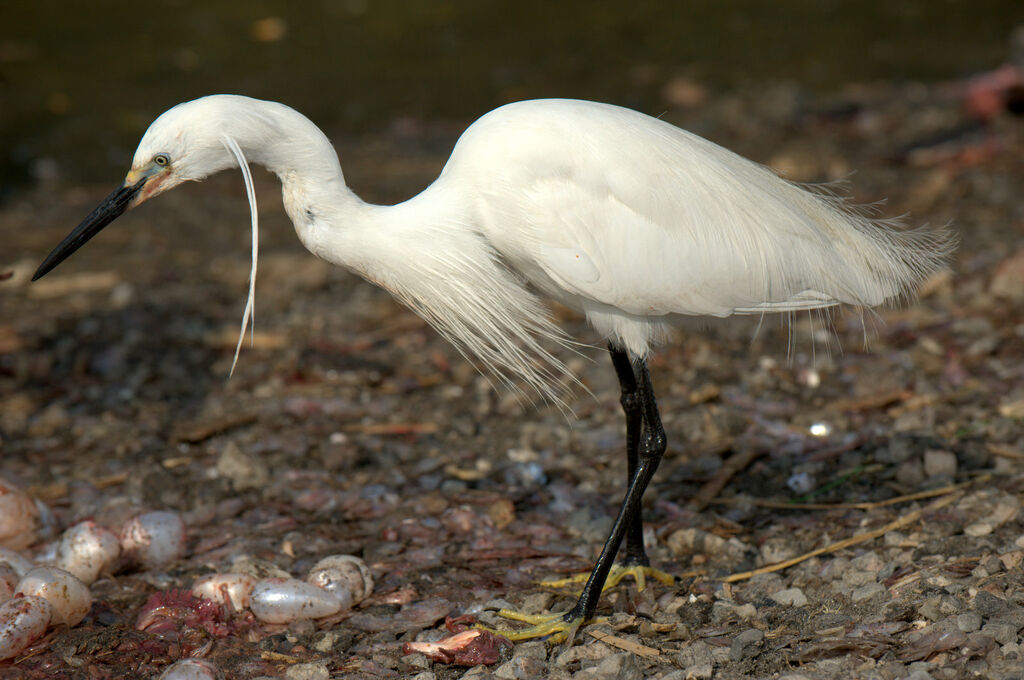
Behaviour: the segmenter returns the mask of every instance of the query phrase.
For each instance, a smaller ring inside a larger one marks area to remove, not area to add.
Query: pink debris
[[[403,645],[403,654],[422,653],[434,662],[464,666],[490,665],[500,661],[502,648],[511,648],[512,644],[508,639],[486,630],[478,629],[465,629],[436,642],[410,642]],[[449,630],[464,627],[459,625],[466,616],[448,620],[447,625]]]

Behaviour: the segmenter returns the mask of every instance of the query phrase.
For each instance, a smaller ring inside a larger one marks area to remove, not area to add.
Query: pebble
[[[919,613],[924,617],[932,621],[937,621],[957,613],[961,608],[959,600],[950,595],[942,595],[927,599],[918,608]]]
[[[483,665],[479,665],[473,667],[461,676],[459,680],[487,680],[493,676],[487,666]]]
[[[229,442],[224,448],[216,463],[216,468],[219,475],[230,481],[233,490],[238,491],[264,487],[270,479],[270,472],[268,468],[258,457],[245,454],[234,442]]]
[[[159,676],[159,680],[215,680],[221,677],[216,667],[210,662],[204,660],[194,659],[184,659],[176,662],[166,668],[163,673]]]
[[[996,614],[1003,612],[1009,607],[1003,599],[998,597],[987,591],[982,590],[978,592],[974,599],[974,607],[978,614],[985,618],[989,618]]]
[[[582,669],[573,675],[574,680],[642,680],[643,675],[638,666],[635,655],[627,652],[623,652],[608,656],[600,661],[597,665]]]
[[[325,663],[313,662],[311,663],[301,663],[290,666],[285,672],[283,677],[287,680],[329,680],[330,673]]]
[[[976,611],[968,611],[958,615],[956,620],[957,626],[962,632],[971,633],[979,630],[982,624],[982,615]]]
[[[958,463],[956,455],[950,451],[934,449],[928,449],[924,455],[924,471],[928,478],[939,477],[946,477],[953,478],[957,474]]]
[[[884,585],[876,583],[871,583],[855,589],[851,595],[851,600],[856,603],[866,601],[876,597],[886,596],[888,592]]]
[[[982,633],[990,636],[1002,645],[1016,642],[1018,626],[1006,621],[992,621],[980,628]]]
[[[733,641],[729,650],[729,659],[732,661],[740,661],[746,658],[752,658],[758,655],[764,643],[765,636],[762,630],[754,629],[749,629],[738,635]]]
[[[773,600],[781,605],[790,606],[801,607],[808,604],[808,599],[802,590],[798,587],[794,587],[776,592],[771,597]]]

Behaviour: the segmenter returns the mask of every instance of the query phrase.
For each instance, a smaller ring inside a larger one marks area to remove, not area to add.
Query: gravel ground
[[[623,428],[614,373],[596,339],[570,311],[555,309],[560,322],[596,347],[567,358],[593,396],[577,392],[569,418],[552,406],[523,404],[492,387],[424,324],[382,292],[303,253],[284,217],[275,180],[257,173],[263,227],[254,348],[244,348],[233,378],[228,376],[248,272],[247,214],[239,178],[230,174],[169,194],[117,222],[47,279],[28,285],[34,266],[111,187],[41,186],[0,206],[7,280],[0,283],[0,475],[28,489],[52,509],[53,525],[38,532],[37,548],[74,520],[89,517],[113,527],[141,508],[181,511],[190,532],[187,557],[160,571],[124,570],[93,585],[96,602],[83,624],[57,629],[13,662],[0,662],[0,678],[150,678],[178,657],[200,652],[229,678],[658,678],[1017,678],[1024,667],[1024,527],[1019,510],[1024,490],[1024,122],[1006,112],[983,124],[967,122],[954,88],[913,84],[852,87],[826,98],[766,83],[739,93],[699,98],[667,118],[803,181],[851,179],[849,190],[860,203],[887,199],[884,214],[910,213],[913,223],[952,224],[963,240],[952,273],[929,281],[913,307],[870,313],[690,324],[650,362],[670,446],[645,502],[651,560],[680,579],[674,587],[619,585],[600,602],[604,622],[582,628],[572,646],[532,642],[505,649],[495,663],[467,668],[401,652],[404,642],[444,638],[446,618],[469,614],[494,623],[493,609],[508,604],[530,613],[566,609],[574,595],[537,582],[590,568],[624,489]],[[300,574],[331,552],[361,554],[377,579],[376,593],[341,621],[269,626],[239,614],[213,639],[136,631],[134,623],[148,597],[247,560],[250,569]],[[436,175],[459,126],[423,122],[372,138],[337,140],[348,180],[370,200],[399,201]],[[817,549],[823,552],[781,570],[743,574]]]

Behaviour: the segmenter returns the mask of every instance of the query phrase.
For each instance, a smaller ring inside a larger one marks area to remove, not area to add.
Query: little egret
[[[603,587],[627,574],[672,579],[650,567],[643,543],[641,500],[667,445],[645,359],[679,315],[722,316],[819,309],[845,304],[868,308],[910,295],[921,281],[944,266],[956,242],[946,230],[904,230],[868,217],[832,195],[783,180],[769,170],[693,134],[641,113],[607,104],[568,100],[526,101],[505,105],[483,116],[463,133],[438,179],[417,196],[392,207],[363,202],[347,187],[337,155],[326,136],[307,118],[283,104],[230,95],[213,95],[178,105],[156,118],[143,137],[125,180],[42,262],[33,279],[43,276],[122,213],[179,184],[238,165],[244,175],[252,213],[253,263],[242,334],[252,309],[257,249],[256,205],[247,161],[263,165],[281,179],[286,210],[304,246],[316,255],[384,287],[505,384],[558,401],[570,371],[543,343],[572,344],[549,319],[539,293],[581,312],[606,340],[621,388],[621,405],[625,414],[628,487],[613,528],[574,608],[546,618],[512,637],[550,636],[563,639],[593,615]],[[623,538],[626,559],[608,579]]]

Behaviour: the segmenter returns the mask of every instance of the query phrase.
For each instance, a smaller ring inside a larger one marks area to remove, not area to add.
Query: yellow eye
[[[170,157],[165,153],[159,153],[153,157],[153,162],[158,166],[164,167],[170,165]]]

